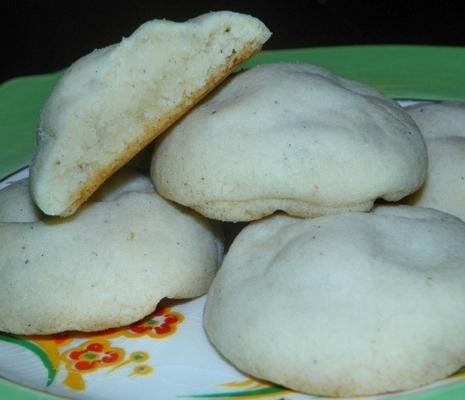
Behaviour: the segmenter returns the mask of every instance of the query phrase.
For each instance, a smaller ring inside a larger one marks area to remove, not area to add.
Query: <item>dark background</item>
[[[64,68],[78,58],[97,48],[119,41],[122,36],[128,36],[142,23],[150,19],[159,18],[181,21],[212,10],[231,10],[251,14],[259,18],[273,31],[273,35],[266,45],[265,49],[363,44],[404,44],[465,45],[465,3],[460,1],[351,1],[311,0],[303,1],[283,0],[278,2],[268,1],[234,1],[230,0],[202,1],[104,1],[1,1],[1,35],[2,45],[1,82],[15,76],[51,72]]]

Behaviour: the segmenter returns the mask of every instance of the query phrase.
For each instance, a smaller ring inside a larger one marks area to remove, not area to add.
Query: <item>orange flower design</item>
[[[153,314],[146,318],[128,327],[124,332],[124,336],[131,337],[137,337],[146,335],[153,338],[161,338],[169,336],[175,333],[179,324],[183,322],[184,318],[182,314],[171,310],[168,306],[165,308],[161,308]]]
[[[105,340],[101,340],[97,341],[88,341],[77,347],[62,354],[62,356],[65,361],[68,370],[81,373],[92,372],[99,368],[111,366],[120,363],[124,359],[125,353],[123,349],[111,347],[109,342]]]
[[[97,372],[102,368],[107,368],[108,373],[132,364],[132,369],[130,377],[151,375],[155,368],[146,363],[150,358],[150,354],[140,350],[126,355],[125,349],[112,346],[112,340],[124,337],[136,339],[142,337],[148,337],[156,339],[166,338],[175,334],[178,327],[185,319],[182,313],[173,311],[168,302],[164,302],[164,305],[144,319],[129,326],[112,328],[96,332],[66,332],[53,335],[19,337],[13,341],[20,344],[38,354],[48,371],[48,377],[47,386],[51,385],[57,377],[59,372],[64,367],[66,374],[62,382],[66,387],[76,391],[86,390],[86,383],[84,378],[88,373]],[[3,340],[11,342],[13,340],[9,335]],[[0,340],[4,336],[0,334]],[[69,349],[64,350],[65,346]]]

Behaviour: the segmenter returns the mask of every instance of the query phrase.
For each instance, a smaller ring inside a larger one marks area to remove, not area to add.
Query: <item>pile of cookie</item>
[[[259,51],[271,32],[255,17],[229,12],[215,12],[185,22],[149,21],[121,43],[96,51],[75,62],[63,76],[44,107],[38,129],[38,149],[30,169],[30,178],[12,185],[0,192],[0,330],[17,334],[48,334],[71,330],[93,331],[129,324],[151,313],[162,298],[189,298],[208,293],[204,322],[210,341],[225,358],[245,373],[309,394],[347,397],[412,389],[450,375],[465,363],[465,232],[465,103],[421,104],[405,108],[366,85],[339,77],[324,69],[304,63],[267,64],[230,75],[240,63]],[[251,222],[233,240],[223,260],[222,222]]]

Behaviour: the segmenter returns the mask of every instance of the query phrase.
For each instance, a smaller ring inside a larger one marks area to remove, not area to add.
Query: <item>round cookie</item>
[[[150,179],[136,174],[131,177],[126,171],[107,184],[107,192],[97,196],[75,215],[65,220],[51,217],[23,222],[0,222],[0,308],[0,330],[17,334],[48,334],[69,330],[94,331],[128,324],[138,320],[153,311],[162,298],[191,298],[206,292],[221,260],[223,248],[221,234],[203,218],[168,202],[154,193]],[[20,189],[20,197],[7,200],[24,202],[29,193]],[[0,204],[3,203],[5,191],[0,191]]]
[[[465,138],[465,102],[428,102],[426,103],[420,103],[406,107],[405,109],[417,124],[426,140],[430,139],[453,136]]]
[[[465,221],[465,138],[460,137],[446,137],[434,139],[427,139],[428,155],[429,162],[427,179],[422,187],[416,192],[403,200],[404,203],[422,207],[429,207],[455,215]]]
[[[465,103],[449,102],[419,104],[406,109],[421,129],[422,133],[425,137],[428,150],[428,173],[424,184],[418,191],[404,199],[403,203],[425,207],[431,207],[454,215],[465,221]]]
[[[377,207],[373,213],[348,213],[305,220],[279,215],[251,224],[241,232],[232,245],[209,291],[205,312],[205,327],[211,341],[222,354],[241,370],[256,377],[274,382],[299,391],[321,396],[356,396],[390,392],[415,388],[447,376],[465,364],[465,344],[462,334],[465,328],[465,223],[454,217],[435,210],[404,206]]]
[[[394,102],[368,86],[338,77],[320,68],[306,64],[290,64],[283,63],[259,66],[235,76],[180,121],[160,141],[154,153],[151,174],[157,190],[162,196],[192,208],[211,218],[227,221],[244,221],[258,219],[279,209],[296,216],[310,217],[350,210],[369,210],[376,198],[381,197],[389,201],[396,201],[417,189],[424,180],[427,163],[426,149],[418,128],[409,116]]]

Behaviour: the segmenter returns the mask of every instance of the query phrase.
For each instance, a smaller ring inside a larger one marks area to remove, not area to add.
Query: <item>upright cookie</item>
[[[238,64],[258,51],[270,35],[269,30],[257,19],[247,15],[224,11],[209,13],[182,23],[160,20],[151,21],[144,24],[121,43],[97,50],[75,62],[65,73],[42,110],[38,132],[38,149],[31,168],[31,179],[33,199],[45,214],[65,216],[72,214],[107,178],[168,127],[231,73]]]

